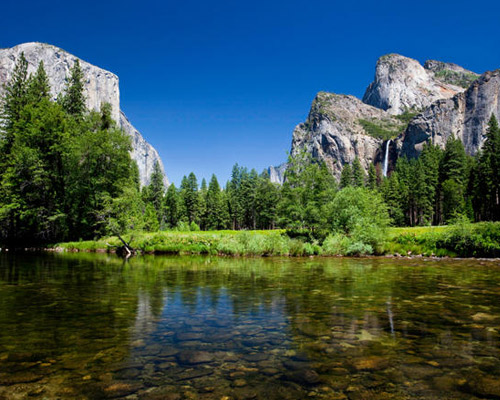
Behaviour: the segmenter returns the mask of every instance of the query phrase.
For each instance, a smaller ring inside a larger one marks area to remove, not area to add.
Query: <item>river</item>
[[[72,254],[22,255],[0,254],[0,399],[95,399],[118,398],[141,399],[330,399],[334,400],[423,399],[472,399],[500,397],[500,267],[499,261],[368,258],[228,258],[145,256],[124,261],[113,255],[76,253]]]

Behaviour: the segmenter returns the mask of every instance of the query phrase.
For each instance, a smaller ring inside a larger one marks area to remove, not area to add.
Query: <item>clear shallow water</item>
[[[126,262],[112,256],[88,254],[16,256],[2,254],[0,258],[0,398],[81,399],[119,398],[160,399],[387,399],[457,399],[500,398],[500,263],[473,260],[437,261],[381,259],[251,259],[172,257],[138,257]]]

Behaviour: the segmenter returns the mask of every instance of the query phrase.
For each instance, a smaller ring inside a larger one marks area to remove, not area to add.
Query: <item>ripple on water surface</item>
[[[247,259],[187,257],[138,257],[126,262],[113,256],[86,254],[20,256],[2,254],[0,258],[0,399],[44,398],[77,399],[125,398],[134,399],[356,399],[467,399],[500,398],[500,266],[498,262],[471,260],[414,260],[333,258],[299,259],[287,258]]]

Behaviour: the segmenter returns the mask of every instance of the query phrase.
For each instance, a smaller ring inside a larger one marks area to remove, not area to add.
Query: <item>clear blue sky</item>
[[[433,59],[453,62],[478,72],[500,68],[500,1],[372,1],[225,1],[90,1],[80,2],[58,1],[19,1],[3,0],[2,5],[2,23],[0,27],[0,47],[10,47],[23,42],[38,41],[56,45],[87,61],[116,73],[120,78],[122,108],[133,123],[159,151],[170,179],[178,184],[184,174],[194,171],[200,180],[215,172],[222,184],[226,181],[235,162],[262,171],[265,167],[285,161],[294,126],[305,119],[315,93],[321,90],[362,96],[366,87],[373,78],[376,60],[380,55],[395,52],[423,61]]]

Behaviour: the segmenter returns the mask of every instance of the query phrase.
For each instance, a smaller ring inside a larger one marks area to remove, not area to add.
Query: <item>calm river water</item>
[[[126,262],[114,256],[94,254],[16,255],[0,254],[0,399],[97,399],[118,398],[141,399],[348,399],[353,400],[404,399],[500,399],[500,262],[473,260],[424,260],[324,258],[308,259],[266,258],[138,257]]]

